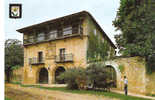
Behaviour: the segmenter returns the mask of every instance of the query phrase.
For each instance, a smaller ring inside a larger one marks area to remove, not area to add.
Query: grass
[[[21,85],[21,82],[9,82],[13,84]]]
[[[150,96],[155,97],[155,94],[147,94],[147,96]]]
[[[52,90],[66,92],[72,93],[83,94],[88,94],[102,96],[102,95],[108,97],[113,98],[117,98],[121,100],[149,100],[151,99],[139,98],[141,97],[128,96],[124,96],[126,95],[116,93],[110,92],[97,91],[91,90],[70,90],[66,88],[62,87],[51,87],[53,88],[49,87],[45,87],[38,85],[20,85],[23,87],[31,87],[43,89]]]
[[[89,94],[93,95],[104,96],[112,98],[116,98],[122,100],[149,100],[151,99],[147,99],[138,97],[130,96],[126,96],[123,94],[116,93],[110,92],[97,91],[91,90],[70,90],[64,87],[45,87],[38,85],[24,85],[17,82],[18,83],[14,83],[12,84],[17,84],[23,87],[32,87],[37,88],[50,90],[57,91],[67,92],[71,93],[84,94]],[[10,100],[9,98],[8,100]]]
[[[5,100],[12,100],[9,98],[5,97]]]
[[[153,97],[155,97],[155,94],[150,95]]]

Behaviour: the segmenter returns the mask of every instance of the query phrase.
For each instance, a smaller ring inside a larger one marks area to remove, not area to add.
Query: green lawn
[[[5,100],[12,100],[9,98],[5,97]]]
[[[60,91],[73,93],[82,94],[86,94],[97,95],[101,95],[106,96],[112,98],[117,98],[121,100],[149,100],[151,99],[146,99],[137,97],[129,96],[124,96],[126,95],[116,93],[110,92],[97,91],[91,90],[69,90],[65,88],[61,87],[51,87],[53,88],[49,87],[44,87],[37,85],[39,86],[33,85],[20,85],[23,87],[31,87],[43,89],[51,90],[55,90]]]

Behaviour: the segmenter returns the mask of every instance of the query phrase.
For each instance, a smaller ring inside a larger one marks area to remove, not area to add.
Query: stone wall
[[[146,94],[155,94],[155,72],[151,73],[153,74],[147,75],[146,76]]]
[[[124,85],[123,81],[123,77],[126,76],[127,76],[128,82],[128,88],[129,92],[140,94],[155,94],[155,72],[154,72],[151,74],[146,74],[145,63],[145,59],[138,57],[130,57],[126,58],[118,58],[111,61],[110,63],[110,60],[108,65],[115,66],[115,69],[117,73],[117,89],[122,90],[123,90]],[[122,67],[124,68],[121,68]]]
[[[123,77],[126,76],[128,80],[128,88],[129,92],[139,93],[143,93],[141,94],[145,93],[145,81],[146,77],[145,66],[144,59],[137,57],[131,57],[129,58],[120,58],[115,60],[116,64],[117,63],[121,73],[121,88],[119,89],[123,90]],[[120,68],[120,66],[124,67],[122,71]]]

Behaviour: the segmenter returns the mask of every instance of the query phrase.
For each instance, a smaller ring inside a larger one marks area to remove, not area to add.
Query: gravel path
[[[12,99],[13,100],[119,100],[114,98],[109,98],[102,96],[98,96],[86,94],[75,94],[58,91],[55,91],[45,90],[37,88],[29,87],[22,87],[19,85],[9,84],[5,84],[5,96]]]

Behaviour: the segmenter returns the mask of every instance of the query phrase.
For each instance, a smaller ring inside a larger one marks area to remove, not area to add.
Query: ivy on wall
[[[103,40],[99,34],[97,34],[95,35],[92,29],[89,34],[88,43],[87,58],[88,62],[99,61],[108,59],[108,51],[110,50],[107,40],[104,39],[104,42]]]
[[[123,73],[125,69],[124,70],[124,65],[119,65],[119,69],[121,73]]]

